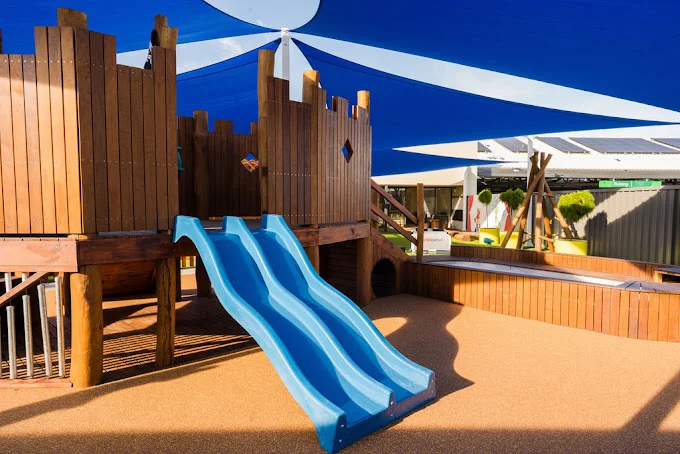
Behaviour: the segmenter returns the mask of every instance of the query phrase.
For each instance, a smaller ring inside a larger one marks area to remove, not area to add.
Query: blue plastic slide
[[[185,236],[193,241],[206,268],[216,295],[227,312],[251,334],[268,357],[290,392],[315,425],[320,446],[328,452],[335,452],[435,399],[434,373],[408,360],[389,344],[365,314],[352,302],[320,278],[311,265],[301,245],[280,216],[264,215],[261,229],[251,232],[240,217],[224,217],[221,231],[206,232],[197,218],[180,216],[175,219],[174,242]]]

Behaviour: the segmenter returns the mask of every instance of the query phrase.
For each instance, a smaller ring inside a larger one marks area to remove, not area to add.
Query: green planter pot
[[[516,249],[519,238],[519,232],[513,232],[510,236],[510,240],[509,238],[507,245],[506,243],[506,248],[511,249]],[[507,235],[507,232],[502,232],[501,235],[501,243],[502,243]]]
[[[554,244],[556,253],[578,255],[587,256],[588,244],[587,240],[577,239],[557,239]]]
[[[496,246],[500,245],[500,228],[480,228],[480,232],[479,241],[480,245],[487,245],[484,239],[487,238],[491,239],[492,243],[488,245],[489,246]]]

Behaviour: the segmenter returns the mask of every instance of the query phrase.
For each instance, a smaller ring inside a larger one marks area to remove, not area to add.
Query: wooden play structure
[[[176,117],[176,30],[169,26],[164,16],[156,16],[154,26],[160,37],[160,46],[152,47],[152,70],[116,64],[116,37],[88,30],[85,13],[59,8],[56,25],[35,27],[36,55],[0,55],[0,200],[0,271],[26,274],[30,279],[5,296],[0,308],[17,303],[19,296],[57,272],[62,276],[63,312],[71,322],[70,381],[79,388],[101,383],[103,354],[103,300],[114,294],[155,291],[157,299],[156,367],[167,367],[173,363],[176,301],[179,295],[180,260],[197,255],[191,242],[172,243],[170,235],[175,216],[183,214],[199,217],[208,227],[225,214],[253,219],[264,213],[283,214],[321,275],[361,306],[372,300],[371,273],[375,261],[389,257],[398,265],[406,259],[389,244],[372,242],[370,226],[370,171],[371,137],[369,93],[360,91],[356,107],[336,96],[326,108],[326,91],[319,87],[319,73],[311,70],[304,74],[303,103],[289,100],[289,82],[273,77],[274,51],[259,52],[258,97],[259,117],[249,134],[233,134],[232,122],[216,118],[213,130],[209,129],[208,112],[197,110],[192,118]],[[196,261],[199,296],[210,294],[210,284],[200,261]],[[178,178],[178,148],[185,171]],[[249,153],[257,158],[256,169],[246,159]]]
[[[529,205],[534,195],[536,196],[534,232],[528,236],[534,240],[534,250],[543,251],[543,241],[547,242],[550,252],[554,252],[554,240],[552,236],[551,222],[548,209],[549,205],[563,230],[567,239],[571,239],[573,235],[571,229],[558,208],[555,197],[546,181],[545,174],[552,155],[543,153],[534,153],[531,157],[531,166],[524,200],[518,209],[502,242],[501,247],[506,247],[514,230],[518,227],[518,240],[516,244],[516,249],[521,249],[524,243],[525,230],[529,211]]]

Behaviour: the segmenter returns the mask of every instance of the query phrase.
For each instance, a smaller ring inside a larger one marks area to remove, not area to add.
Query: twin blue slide
[[[263,215],[261,229],[251,231],[240,217],[224,217],[221,231],[205,231],[198,219],[181,215],[175,219],[174,242],[185,236],[194,243],[206,268],[216,295],[227,312],[251,334],[268,357],[292,395],[314,423],[321,447],[331,454],[400,418],[435,399],[435,378],[433,372],[407,359],[386,340],[366,315],[350,300],[319,277],[298,240],[280,216]]]

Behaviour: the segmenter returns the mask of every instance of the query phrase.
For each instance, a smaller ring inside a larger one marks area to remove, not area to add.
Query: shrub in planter
[[[515,189],[509,189],[500,194],[500,200],[506,204],[510,209],[510,218],[514,218],[514,212],[517,210],[524,200],[525,194],[523,190],[519,188]],[[519,238],[519,232],[513,232],[510,239],[506,245],[506,248],[515,249]],[[507,234],[505,232],[501,234],[501,243]]]
[[[498,245],[500,242],[500,230],[495,227],[488,227],[484,228],[480,228],[480,244],[494,245]],[[485,205],[486,211],[486,218],[488,222],[488,206],[492,200],[492,192],[488,189],[483,189],[478,195],[478,199],[481,203]]]
[[[581,255],[587,255],[587,241],[579,238],[574,225],[576,223],[590,214],[595,208],[595,201],[593,196],[588,189],[567,194],[560,198],[558,204],[559,209],[566,221],[570,224],[574,239],[570,240],[564,239],[558,239],[555,243],[555,248],[556,252]]]

